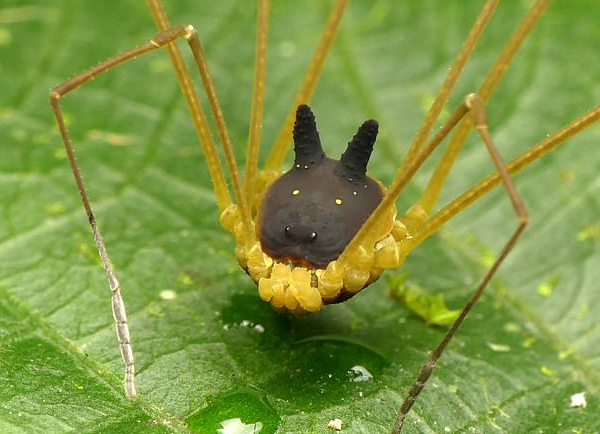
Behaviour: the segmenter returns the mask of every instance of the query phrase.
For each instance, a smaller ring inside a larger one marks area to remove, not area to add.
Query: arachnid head
[[[378,131],[377,121],[369,120],[362,124],[339,160],[326,157],[322,149],[313,113],[307,105],[299,105],[293,132],[295,156],[293,167],[259,192],[260,199],[256,206],[256,240],[248,244],[236,205],[232,204],[221,214],[222,224],[235,235],[237,241],[236,254],[240,264],[257,284],[260,297],[279,310],[286,310],[298,315],[319,311],[325,304],[341,302],[351,297],[376,280],[384,269],[400,266],[405,256],[401,244],[409,235],[404,224],[396,219],[396,207],[391,205],[382,210],[365,235],[350,248],[350,243],[369,217],[382,201],[386,191],[380,182],[365,173]]]
[[[362,124],[339,160],[326,157],[322,149],[313,113],[307,105],[300,105],[297,110],[293,134],[295,157],[294,166],[270,185],[265,192],[258,210],[258,235],[264,252],[274,259],[313,269],[324,268],[339,256],[359,229],[382,199],[384,192],[381,184],[366,174],[367,164],[374,145],[378,130],[377,121],[369,120]]]

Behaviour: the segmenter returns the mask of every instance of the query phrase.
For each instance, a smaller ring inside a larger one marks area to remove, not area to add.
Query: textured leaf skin
[[[388,433],[397,408],[429,349],[441,338],[444,328],[430,327],[389,296],[385,278],[352,300],[299,320],[278,314],[258,298],[254,284],[237,268],[231,238],[220,229],[211,186],[183,101],[163,52],[142,58],[93,81],[65,99],[64,105],[83,174],[128,305],[141,397],[132,404],[124,398],[121,385],[122,367],[112,325],[108,290],[48,104],[48,89],[106,58],[148,40],[155,30],[142,1],[64,1],[4,0],[0,10],[0,433],[215,433],[223,420],[240,417],[244,423],[263,422],[263,433],[328,433],[327,422],[340,417],[345,433]],[[550,433],[599,432],[600,401],[598,304],[600,183],[599,126],[595,126],[514,178],[533,216],[530,228],[445,355],[409,419],[406,432]],[[477,14],[482,1],[353,2],[312,104],[328,154],[342,153],[347,140],[364,119],[378,119],[381,130],[369,171],[389,182],[451,60]],[[598,104],[600,76],[600,5],[594,0],[562,1],[553,3],[488,106],[491,130],[507,160]],[[516,223],[505,194],[498,190],[457,218],[413,254],[403,268],[418,285],[431,292],[444,292],[450,308],[459,307],[482,276],[488,252],[497,252]],[[193,23],[201,33],[238,156],[244,153],[251,93],[254,9],[250,2],[185,0],[168,6],[173,23]],[[274,141],[329,9],[325,1],[273,2],[264,143]],[[504,2],[449,104],[476,88],[527,2]],[[470,140],[443,196],[446,202],[493,169],[483,148],[476,139]],[[400,211],[415,200],[427,181],[428,164],[399,201]],[[374,375],[371,381],[355,382],[348,371],[358,364]],[[569,408],[571,394],[586,391],[587,408]],[[549,295],[535,290],[550,280],[555,283]],[[165,290],[175,291],[177,298],[164,299]]]

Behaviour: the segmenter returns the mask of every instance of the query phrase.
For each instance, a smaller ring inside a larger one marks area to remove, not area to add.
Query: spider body
[[[410,236],[403,222],[395,220],[396,210],[394,206],[389,207],[387,215],[368,238],[347,260],[339,259],[365,222],[381,202],[387,190],[380,182],[366,174],[367,164],[377,136],[378,124],[373,120],[364,121],[339,160],[326,157],[321,145],[313,113],[307,105],[300,105],[297,110],[293,134],[295,157],[294,163],[290,170],[278,176],[260,192],[256,219],[257,225],[256,231],[257,241],[247,246],[244,226],[237,205],[232,205],[222,214],[222,225],[236,236],[238,261],[258,285],[260,297],[278,310],[287,310],[298,316],[318,311],[325,305],[346,300],[379,278],[383,269],[398,266],[401,262],[402,242]],[[427,217],[422,213],[418,220],[425,222]]]
[[[384,194],[383,186],[377,181],[366,175],[366,167],[377,133],[377,122],[368,120],[359,130],[340,160],[328,159],[322,150],[313,115],[308,106],[300,105],[294,132],[296,158],[291,169],[282,175],[267,188],[259,206],[259,220],[258,235],[264,251],[274,259],[283,260],[316,269],[325,268],[328,263],[336,259],[382,199]]]
[[[288,306],[293,312],[302,313],[313,311],[325,304],[342,301],[350,297],[376,279],[379,273],[372,270],[359,288],[350,289],[339,282],[334,288],[319,287],[319,279],[328,265],[334,263],[382,199],[386,191],[381,183],[366,174],[366,167],[377,135],[378,123],[372,120],[366,121],[359,129],[339,161],[326,157],[322,149],[313,114],[306,105],[299,105],[294,130],[295,160],[291,169],[272,182],[266,189],[258,206],[257,233],[262,250],[284,273],[284,277],[262,276],[255,280],[261,286],[261,279],[275,279],[264,281],[261,296],[276,307]],[[289,302],[285,303],[287,291],[295,291],[288,280],[294,273],[303,280],[310,280],[310,286],[303,290],[309,297],[288,295]],[[264,289],[277,281],[277,292]],[[292,301],[296,297],[300,307]],[[313,304],[305,301],[314,298]]]

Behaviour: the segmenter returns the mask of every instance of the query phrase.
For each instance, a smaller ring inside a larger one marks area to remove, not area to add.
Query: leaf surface
[[[390,296],[385,278],[350,300],[299,320],[277,313],[259,299],[254,285],[237,266],[231,237],[220,228],[210,180],[192,126],[165,53],[158,52],[121,66],[68,95],[62,103],[87,187],[126,301],[136,359],[139,400],[129,403],[122,393],[122,367],[109,306],[110,296],[48,102],[48,89],[109,57],[147,41],[155,31],[142,1],[96,2],[4,0],[0,14],[0,433],[215,433],[226,420],[238,418],[245,424],[263,423],[261,433],[328,433],[327,422],[341,418],[344,433],[386,433],[391,429],[398,406],[429,351],[441,338],[445,328],[429,326]],[[598,289],[600,278],[600,180],[599,125],[594,126],[514,177],[533,219],[523,238],[448,349],[409,418],[405,433],[463,433],[598,432],[600,408],[600,343]],[[381,130],[369,171],[389,183],[481,5],[481,1],[355,1],[351,5],[312,103],[325,149],[337,156],[363,119],[378,118]],[[594,1],[555,1],[532,34],[489,104],[490,129],[506,161],[597,105],[600,92],[600,5]],[[498,189],[467,210],[413,252],[401,271],[430,293],[443,292],[450,308],[459,308],[483,276],[487,265],[517,225],[507,195]],[[167,5],[172,23],[193,23],[201,35],[241,166],[247,137],[252,78],[255,12],[253,2],[187,0]],[[273,1],[262,156],[276,137],[328,13],[329,3],[312,0],[305,2]],[[529,2],[502,3],[449,103],[451,107],[476,88]],[[441,202],[447,202],[494,169],[483,146],[472,136],[451,175]],[[400,213],[417,199],[434,165],[426,164],[397,203]],[[586,392],[587,408],[570,408],[571,394]]]

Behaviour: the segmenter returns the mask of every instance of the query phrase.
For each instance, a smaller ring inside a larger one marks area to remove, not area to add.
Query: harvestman
[[[366,174],[366,168],[377,134],[377,122],[370,120],[361,126],[339,161],[327,158],[321,147],[314,116],[307,105],[318,81],[326,58],[349,0],[336,0],[326,26],[295,100],[263,169],[258,171],[258,155],[264,99],[269,0],[259,0],[254,82],[245,179],[241,178],[223,116],[196,30],[190,25],[170,26],[159,0],[145,0],[160,31],[150,42],[101,63],[54,88],[50,99],[110,287],[115,324],[125,366],[125,392],[130,399],[135,397],[134,360],[123,300],[83,184],[59,104],[60,98],[89,80],[119,64],[162,47],[167,49],[198,134],[211,176],[221,215],[221,224],[236,237],[236,253],[240,265],[258,285],[260,297],[278,309],[300,315],[320,310],[326,304],[345,301],[377,279],[384,269],[401,266],[408,253],[455,215],[499,184],[503,184],[515,210],[518,224],[488,272],[440,343],[432,352],[402,403],[392,433],[399,433],[406,416],[434,369],[444,349],[527,225],[529,214],[509,177],[600,118],[600,107],[596,107],[507,164],[503,163],[488,129],[485,105],[520,46],[550,1],[538,0],[521,21],[478,90],[468,95],[439,130],[430,138],[435,123],[499,0],[488,0],[467,37],[390,186],[386,188],[378,181]],[[429,217],[456,157],[473,126],[486,147],[497,171]],[[395,202],[407,183],[433,151],[451,132],[453,134],[420,201],[397,220]],[[180,52],[173,42],[180,38],[187,40],[194,56],[214,119],[231,180],[235,201],[231,198],[214,140]],[[278,172],[293,137],[295,156],[293,167],[283,175]],[[338,246],[324,234],[333,231],[338,238],[347,237]]]

